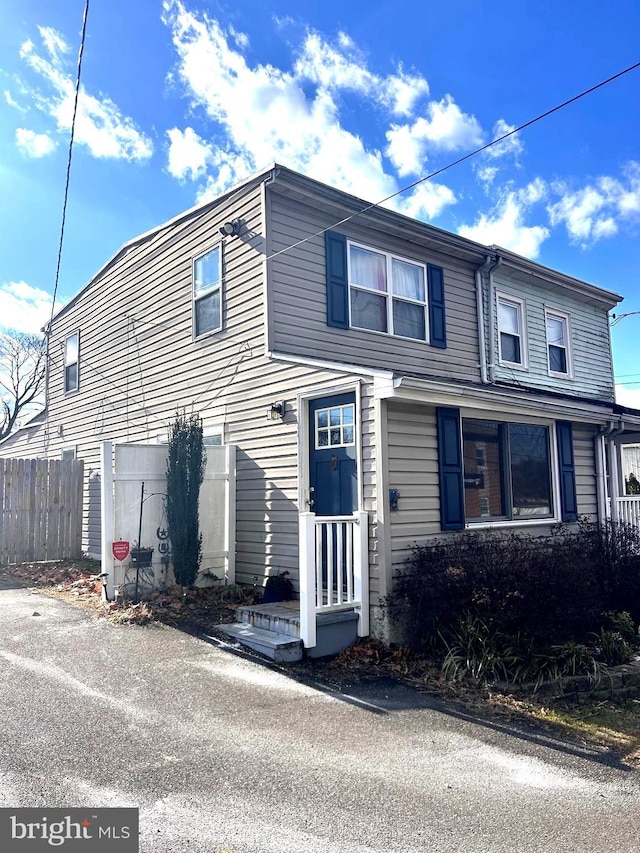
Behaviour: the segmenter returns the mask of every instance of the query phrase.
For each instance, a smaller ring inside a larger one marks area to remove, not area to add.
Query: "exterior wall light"
[[[285,414],[285,401],[278,401],[270,404],[270,405],[267,411],[267,418],[270,420],[276,421],[279,419],[283,419]]]
[[[240,219],[234,219],[234,220],[225,222],[219,230],[223,236],[238,236],[240,232],[241,224]]]

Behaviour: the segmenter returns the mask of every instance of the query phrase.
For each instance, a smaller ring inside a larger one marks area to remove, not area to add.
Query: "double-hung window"
[[[194,338],[222,329],[222,260],[221,245],[219,245],[193,260],[193,290]]]
[[[66,393],[78,390],[79,386],[79,331],[65,338],[64,355],[64,389]]]
[[[462,419],[465,516],[468,522],[501,521],[515,519],[521,520],[554,517],[550,444],[550,427],[541,425],[474,419]]]
[[[396,336],[424,341],[427,341],[427,326],[426,269],[424,265],[350,243],[348,257],[350,308],[350,326],[358,328],[372,330]]]
[[[554,376],[567,377],[571,376],[571,364],[569,342],[569,320],[568,315],[553,311],[546,311],[546,330],[548,365],[549,374]]]
[[[499,343],[499,355],[500,363],[509,366],[523,368],[527,367],[526,340],[524,322],[525,311],[523,301],[515,297],[498,295],[497,304]]]

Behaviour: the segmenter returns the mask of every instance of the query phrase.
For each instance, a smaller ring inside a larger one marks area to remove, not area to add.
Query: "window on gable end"
[[[65,338],[64,353],[64,389],[66,393],[78,390],[79,386],[79,331]]]
[[[569,316],[553,311],[546,311],[546,329],[548,364],[549,373],[554,376],[567,377],[571,376],[571,363],[569,341]]]
[[[222,253],[220,244],[193,260],[193,325],[195,338],[220,330],[222,326]]]
[[[512,297],[505,297],[498,294],[497,301],[498,329],[499,339],[499,359],[501,364],[523,368],[527,367],[527,358],[524,319],[525,313],[523,300]]]

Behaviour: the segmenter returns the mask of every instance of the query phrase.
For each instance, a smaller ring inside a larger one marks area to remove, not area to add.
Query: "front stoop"
[[[223,633],[238,640],[242,644],[279,663],[293,663],[301,660],[303,656],[303,644],[300,638],[300,624],[299,603],[294,601],[274,603],[248,607],[239,607],[236,612],[237,622],[218,626]]]
[[[218,626],[221,631],[244,645],[277,662],[290,663],[300,661],[305,653],[300,635],[300,618],[299,601],[289,601],[246,607],[239,607],[236,612],[238,622]],[[317,619],[317,642],[314,648],[305,650],[307,655],[314,658],[334,655],[351,645],[357,638],[358,615],[351,610],[319,615]]]

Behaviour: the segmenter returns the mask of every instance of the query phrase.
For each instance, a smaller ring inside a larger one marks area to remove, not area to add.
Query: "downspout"
[[[268,281],[269,271],[269,263],[268,259],[271,253],[271,241],[268,226],[267,187],[275,183],[280,170],[275,165],[269,175],[262,183],[260,191],[264,245],[264,255],[262,263],[263,279],[263,293],[264,323],[263,327],[265,356],[269,357],[272,347],[272,325],[270,313],[270,290]]]
[[[495,299],[495,289],[493,277],[493,273],[502,263],[502,257],[496,253],[494,264],[488,269],[489,285],[488,302],[489,324],[489,354],[488,379],[491,384],[495,381],[495,363],[496,341],[496,322]]]
[[[476,306],[478,322],[479,351],[480,355],[480,371],[482,384],[488,384],[487,369],[487,359],[485,329],[485,317],[484,302],[483,273],[491,266],[493,259],[491,255],[486,255],[483,263],[475,270],[476,300]]]
[[[596,471],[596,491],[598,511],[598,523],[601,524],[610,517],[611,510],[608,498],[608,493],[606,476],[605,455],[605,446],[606,438],[612,434],[615,428],[615,421],[609,421],[606,426],[600,427],[594,437],[594,447]]]

